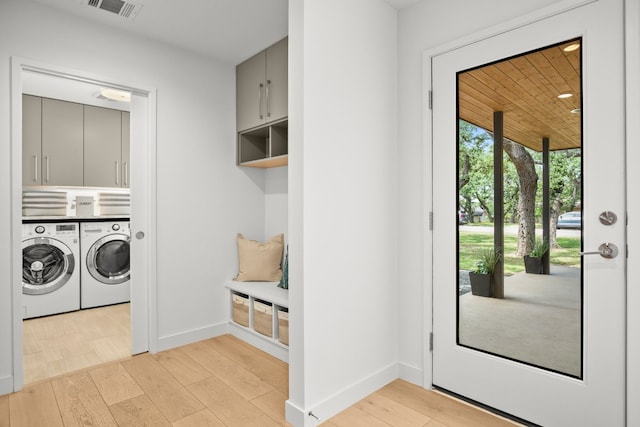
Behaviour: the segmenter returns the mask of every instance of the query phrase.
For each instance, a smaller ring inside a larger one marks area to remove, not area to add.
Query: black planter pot
[[[526,273],[535,274],[542,274],[543,272],[542,257],[532,257],[528,255],[524,255],[524,261],[525,269]]]
[[[469,276],[472,294],[478,296],[491,297],[494,282],[494,278],[493,274],[482,274],[473,272],[469,272]]]

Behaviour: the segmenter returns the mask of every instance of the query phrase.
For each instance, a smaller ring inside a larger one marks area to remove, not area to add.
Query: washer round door
[[[110,234],[99,239],[92,245],[87,254],[86,265],[88,270],[92,277],[102,283],[109,285],[119,284],[128,281],[130,277],[130,237],[125,234]]]
[[[23,275],[22,284],[23,294],[32,295],[41,295],[53,292],[60,288],[70,279],[75,267],[75,258],[70,248],[63,243],[55,239],[42,237],[26,239],[22,244],[23,260]]]

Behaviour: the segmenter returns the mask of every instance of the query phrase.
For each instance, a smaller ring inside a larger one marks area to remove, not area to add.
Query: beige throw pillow
[[[284,249],[284,234],[279,234],[272,237],[269,241],[262,243],[252,240],[245,239],[239,232],[237,237],[238,249],[239,271],[235,279],[238,281],[265,281],[276,282],[280,281],[282,274],[281,266]]]

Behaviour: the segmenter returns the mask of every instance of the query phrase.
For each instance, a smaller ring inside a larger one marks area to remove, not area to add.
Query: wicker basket
[[[269,337],[273,337],[273,306],[267,302],[259,300],[254,300],[253,305],[253,328],[256,332]]]
[[[249,325],[249,299],[247,295],[241,294],[233,293],[232,297],[233,303],[232,318],[235,323],[248,327]]]

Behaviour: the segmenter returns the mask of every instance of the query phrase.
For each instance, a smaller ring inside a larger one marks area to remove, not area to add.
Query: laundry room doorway
[[[131,229],[130,260],[131,282],[131,303],[121,305],[125,310],[129,306],[130,332],[130,355],[148,351],[155,352],[157,348],[155,326],[156,307],[149,304],[154,301],[155,289],[156,239],[155,189],[156,145],[156,98],[154,89],[142,88],[112,79],[12,56],[11,91],[11,168],[12,258],[12,278],[13,376],[14,392],[22,389],[25,383],[23,352],[23,306],[22,283],[22,166],[22,99],[24,79],[27,73],[34,73],[57,79],[65,85],[74,84],[89,84],[118,89],[131,93],[130,110],[130,197],[136,202],[131,205],[130,221]]]

